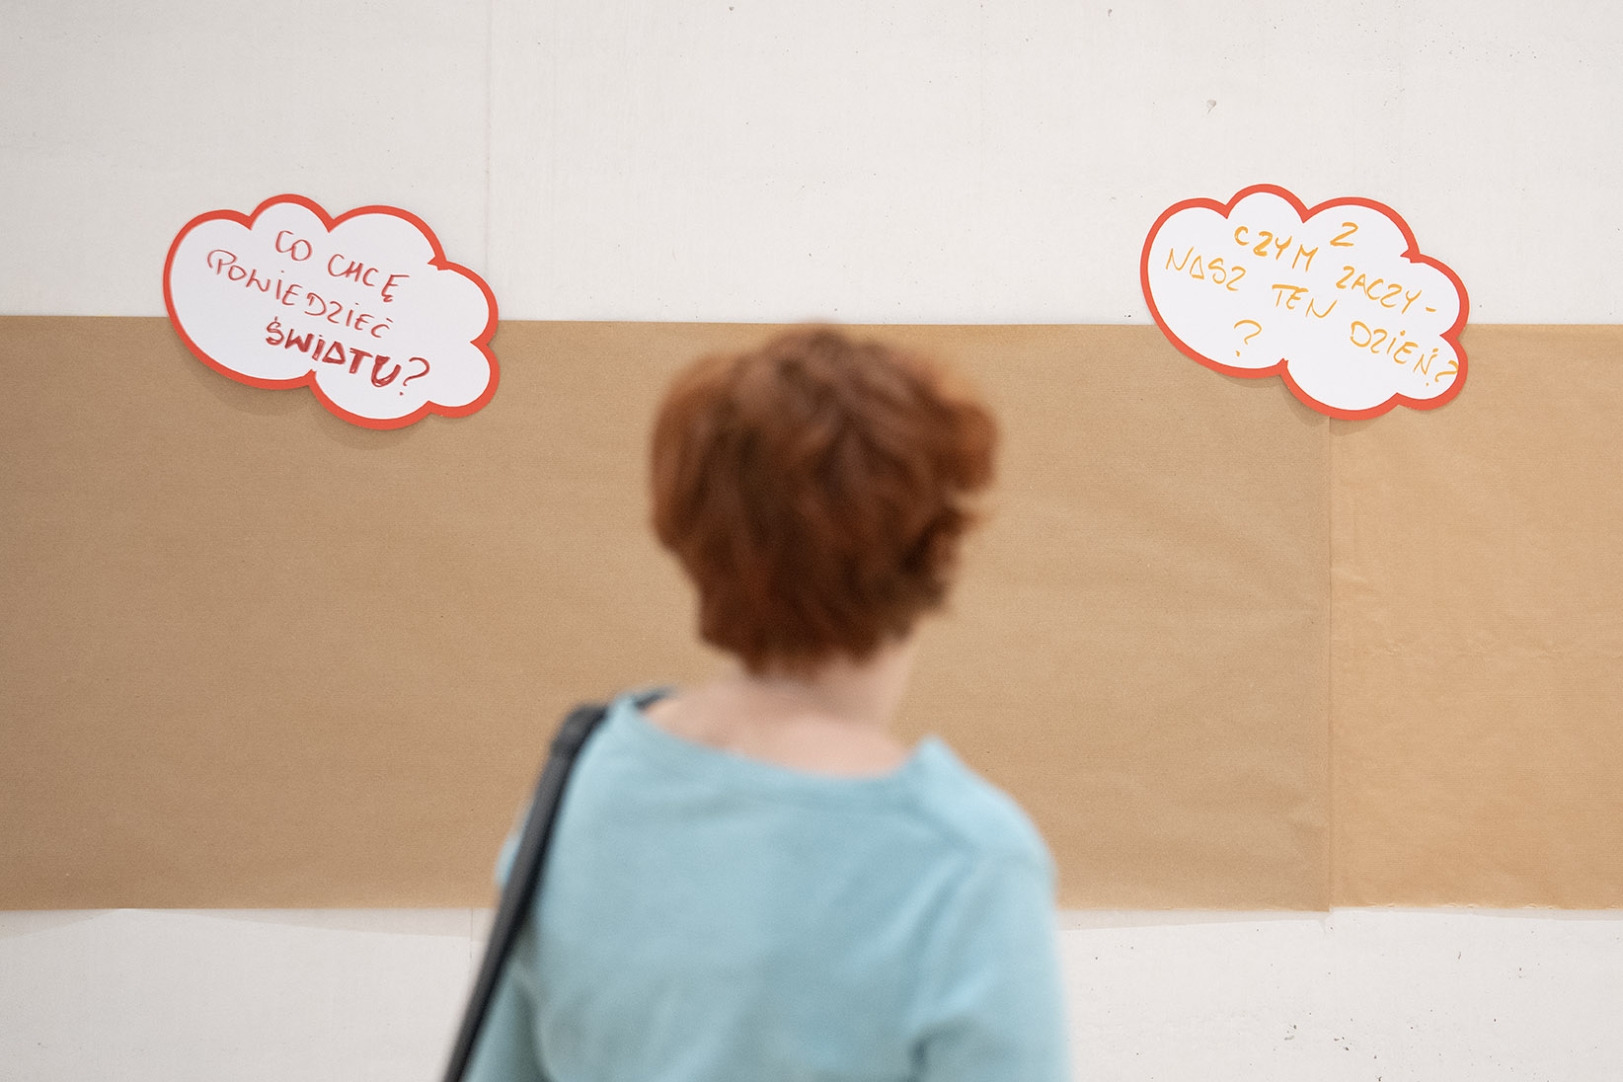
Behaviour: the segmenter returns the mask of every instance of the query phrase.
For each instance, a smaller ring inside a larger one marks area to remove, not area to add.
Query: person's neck
[[[912,666],[913,651],[911,641],[888,644],[863,662],[837,657],[806,673],[772,668],[759,674],[738,670],[717,681],[742,700],[760,708],[763,715],[782,713],[808,714],[881,732],[888,730],[904,694]]]
[[[735,671],[651,705],[645,715],[658,726],[693,741],[805,771],[860,777],[888,772],[903,764],[910,751],[887,731],[907,685],[913,655],[910,643],[897,643],[862,661],[833,661],[807,673]]]

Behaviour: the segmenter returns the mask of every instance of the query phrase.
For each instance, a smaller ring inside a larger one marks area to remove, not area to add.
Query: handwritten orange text
[[[1388,283],[1379,276],[1371,279],[1352,265],[1343,265],[1343,273],[1336,283],[1336,289],[1347,289],[1358,292],[1387,309],[1398,309],[1401,314],[1407,314],[1410,306],[1423,295],[1423,290],[1417,290],[1412,293],[1406,292],[1401,284],[1394,282]],[[1403,298],[1400,306],[1399,297]]]
[[[1258,230],[1255,235],[1257,239],[1253,246],[1251,232],[1247,226],[1239,225],[1234,232],[1235,242],[1260,257],[1273,259],[1277,262],[1283,259],[1295,240],[1294,236],[1281,238],[1270,230]],[[1308,250],[1304,244],[1297,243],[1297,249],[1290,262],[1292,269],[1297,269],[1299,262],[1301,271],[1310,271],[1313,258],[1318,252],[1318,246]]]
[[[1246,274],[1245,266],[1238,264],[1226,264],[1220,256],[1207,260],[1190,246],[1179,260],[1174,249],[1168,249],[1166,268],[1181,272],[1186,270],[1191,278],[1210,281],[1215,285],[1224,286],[1228,291],[1237,292],[1239,283]]]

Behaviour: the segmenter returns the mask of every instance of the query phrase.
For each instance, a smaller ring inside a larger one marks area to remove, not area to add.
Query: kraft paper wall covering
[[[1112,907],[1320,908],[1339,903],[1623,904],[1619,667],[1623,579],[1613,549],[1623,521],[1623,461],[1610,424],[1623,407],[1618,328],[1470,328],[1471,386],[1443,410],[1334,422],[1300,405],[1277,381],[1245,382],[1191,365],[1152,327],[886,327],[887,336],[940,354],[969,373],[998,410],[1006,438],[989,526],[971,542],[950,612],[928,624],[903,728],[937,731],[1030,810],[1056,853],[1064,905]],[[688,588],[645,529],[644,450],[648,420],[667,377],[696,354],[759,342],[764,326],[504,323],[495,339],[502,389],[478,415],[375,433],[331,417],[308,395],[232,384],[190,357],[164,319],[0,318],[0,359],[11,392],[0,447],[0,905],[12,908],[484,905],[492,899],[491,864],[563,708],[622,687],[698,679],[720,662],[694,643]]]

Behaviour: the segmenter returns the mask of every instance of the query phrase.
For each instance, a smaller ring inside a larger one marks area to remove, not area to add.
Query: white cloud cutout
[[[288,195],[267,200],[249,216],[222,210],[194,218],[177,236],[165,267],[165,297],[175,327],[199,359],[236,380],[265,388],[308,386],[336,414],[367,428],[398,428],[432,413],[461,417],[483,406],[494,393],[499,369],[488,345],[496,326],[496,305],[488,287],[473,273],[446,260],[431,230],[416,217],[392,207],[362,208],[333,219],[309,199]]]
[[[1466,357],[1458,341],[1469,307],[1464,287],[1448,267],[1421,254],[1406,224],[1393,210],[1368,199],[1337,199],[1307,210],[1289,191],[1263,184],[1243,191],[1226,205],[1207,199],[1186,200],[1168,209],[1151,229],[1140,260],[1143,291],[1158,324],[1180,350],[1211,368],[1241,376],[1280,375],[1299,398],[1322,413],[1348,418],[1376,416],[1400,404],[1421,410],[1441,405],[1459,392],[1466,376]]]

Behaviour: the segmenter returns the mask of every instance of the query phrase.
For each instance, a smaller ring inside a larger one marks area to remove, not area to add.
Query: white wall
[[[1468,286],[1475,322],[1618,322],[1623,308],[1623,9],[1604,3],[1454,0],[1227,4],[1194,2],[600,3],[153,0],[142,6],[56,0],[0,0],[0,314],[161,315],[161,262],[171,238],[192,215],[297,191],[338,212],[376,201],[412,209],[436,229],[449,256],[486,276],[507,318],[943,322],[1147,322],[1135,270],[1143,234],[1162,208],[1190,195],[1226,198],[1251,182],[1281,183],[1310,203],[1350,194],[1382,200],[1404,214],[1425,251],[1452,265]],[[1623,916],[1346,910],[1325,916],[1093,914],[1065,934],[1079,1077],[1128,1080],[1470,1080],[1623,1078]],[[475,953],[482,915],[458,912],[8,914],[0,918],[0,1079],[428,1079],[437,1067]]]
[[[1327,915],[1189,914],[1070,915],[1063,937],[1076,1078],[1122,1082],[1612,1082],[1623,1075],[1623,922],[1590,914],[1543,915],[1349,910]],[[121,1082],[346,1082],[437,1078],[479,950],[488,912],[463,910],[311,912],[138,912],[0,915],[0,1079],[21,1080],[117,1079]]]
[[[1350,194],[1382,200],[1407,217],[1423,248],[1460,272],[1479,322],[1615,322],[1623,312],[1623,219],[1617,200],[1623,167],[1623,16],[1614,5],[1574,0],[1320,0],[1308,3],[1102,2],[649,2],[539,3],[532,0],[151,1],[4,0],[0,35],[0,313],[162,314],[158,271],[170,239],[193,214],[296,190],[336,212],[377,201],[411,208],[436,228],[450,256],[484,273],[509,318],[727,320],[827,317],[894,322],[1145,321],[1134,268],[1144,235],[1160,210],[1186,196],[1228,197],[1251,182],[1281,183],[1310,203]]]

